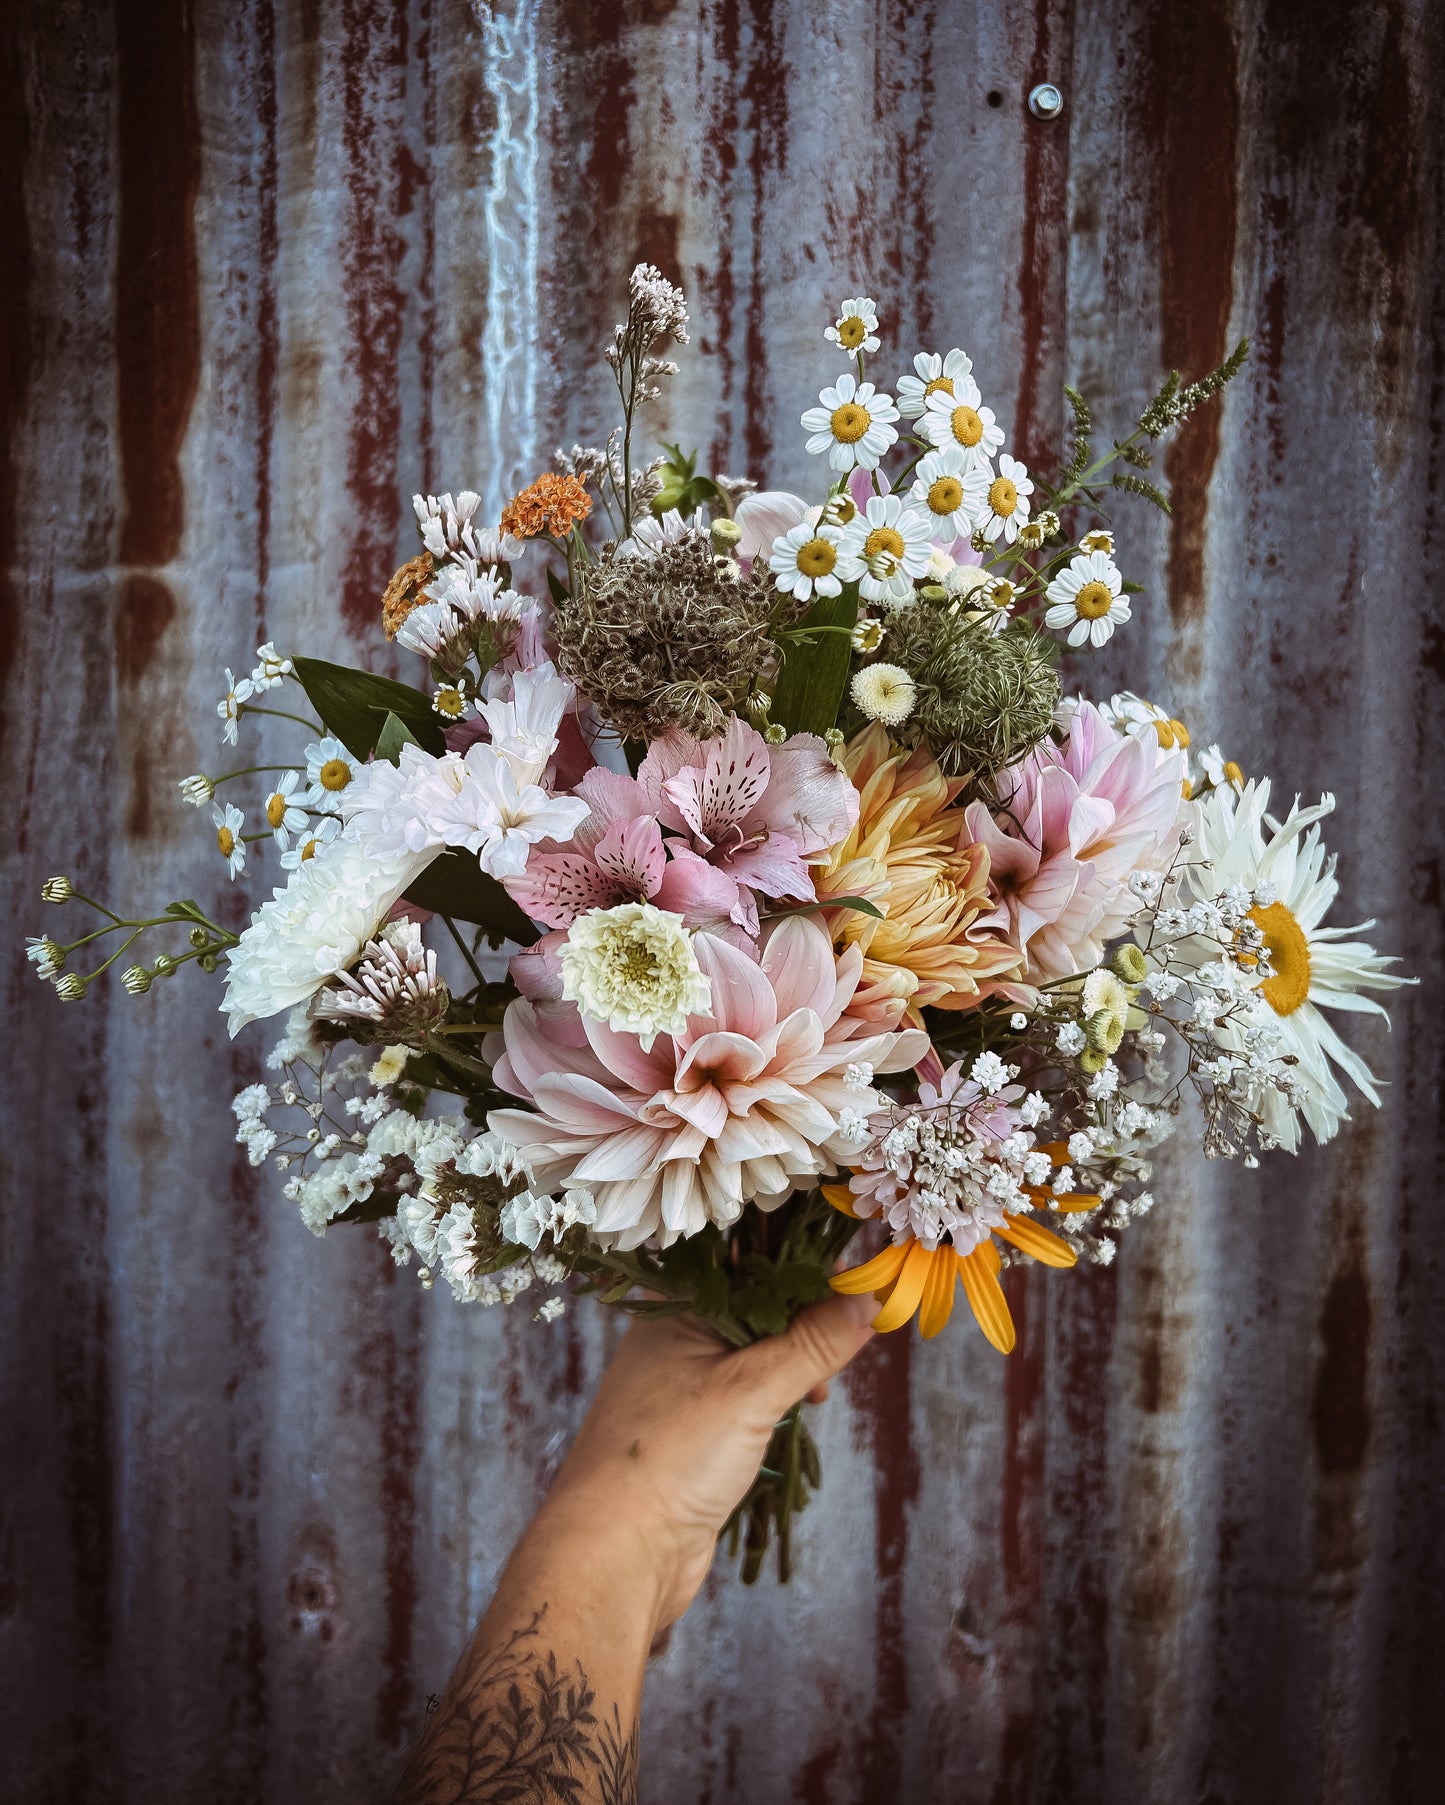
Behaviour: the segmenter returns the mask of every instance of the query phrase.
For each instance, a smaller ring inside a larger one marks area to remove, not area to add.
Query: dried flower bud
[[[787,740],[787,729],[780,723],[771,723],[764,731],[763,737],[769,745],[781,745]]]
[[[215,781],[205,774],[194,774],[179,781],[178,787],[185,802],[196,807],[203,807],[213,799],[216,788]]]
[[[1099,1072],[1107,1062],[1108,1054],[1086,1045],[1077,1055],[1077,1062],[1081,1070],[1090,1075]]]

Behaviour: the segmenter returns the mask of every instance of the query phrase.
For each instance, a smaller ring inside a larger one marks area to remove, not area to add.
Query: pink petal
[[[553,929],[567,929],[580,915],[593,908],[608,907],[631,896],[631,891],[581,853],[532,853],[525,870],[504,880],[506,890],[532,918]]]
[[[802,498],[787,492],[763,492],[751,494],[740,501],[733,515],[742,535],[737,548],[738,557],[745,560],[766,559],[771,553],[774,541],[802,523],[807,517],[807,504]]]
[[[832,1017],[837,973],[830,937],[821,923],[803,915],[784,919],[770,926],[762,954],[761,966],[775,992],[778,1016],[784,1019],[800,1008],[810,1010],[819,1018]]]
[[[788,834],[804,854],[825,850],[841,841],[858,821],[859,795],[847,775],[835,766],[822,739],[812,734],[799,734],[771,752],[771,770],[767,790],[758,814],[768,828]]]
[[[702,1035],[689,1047],[678,1066],[674,1087],[678,1095],[717,1083],[744,1083],[755,1078],[767,1063],[767,1056],[754,1038],[732,1030],[719,1030]]]
[[[701,771],[706,755],[704,745],[673,727],[653,741],[638,771],[636,781],[644,800],[644,809],[654,813],[663,825],[679,832],[684,831],[687,824],[665,792],[667,782],[688,769]]]
[[[595,845],[594,856],[600,869],[611,875],[627,894],[641,900],[654,896],[660,882],[666,861],[662,832],[654,816],[647,814],[625,821],[613,821]]]
[[[666,844],[673,855],[651,897],[657,907],[682,914],[688,927],[714,929],[729,923],[738,901],[739,889],[737,881],[729,872],[712,865],[674,839]]]
[[[744,847],[727,862],[727,868],[738,881],[771,897],[785,897],[809,900],[816,895],[811,874],[794,841],[784,835],[775,835],[761,844]]]
[[[776,1003],[772,987],[755,961],[717,937],[700,933],[693,939],[694,951],[701,969],[711,982],[712,1020],[700,1024],[701,1032],[730,1031],[756,1041],[776,1027]],[[690,1025],[684,1039],[689,1046],[696,1037]]]

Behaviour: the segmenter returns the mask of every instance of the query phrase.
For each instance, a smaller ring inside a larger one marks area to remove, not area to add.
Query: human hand
[[[742,1349],[728,1348],[696,1318],[674,1317],[634,1322],[624,1337],[538,1520],[625,1526],[641,1582],[654,1589],[657,1630],[674,1621],[689,1606],[710,1566],[718,1534],[754,1479],[775,1424],[801,1396],[821,1403],[830,1378],[871,1339],[876,1300],[865,1297],[834,1297],[805,1309],[785,1334],[767,1338]]]

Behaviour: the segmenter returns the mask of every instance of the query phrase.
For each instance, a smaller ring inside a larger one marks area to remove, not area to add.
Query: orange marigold
[[[591,502],[583,482],[575,476],[544,473],[512,499],[501,512],[500,530],[525,539],[548,533],[557,538],[565,537],[574,524],[585,519],[591,511]]]

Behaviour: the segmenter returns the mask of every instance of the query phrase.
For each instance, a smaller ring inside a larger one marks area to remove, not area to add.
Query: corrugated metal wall
[[[1438,1799],[1445,1759],[1442,1658],[1441,781],[1441,11],[1424,0],[1134,0],[871,4],[863,0],[503,0],[483,28],[457,0],[31,0],[0,22],[6,360],[1,371],[5,881],[17,901],[5,974],[4,1485],[0,1500],[0,1790],[14,1800],[340,1800],[382,1793],[594,1385],[615,1325],[580,1307],[553,1329],[424,1297],[364,1233],[316,1241],[230,1142],[229,1095],[258,1074],[262,1030],[229,1047],[202,978],[63,1011],[20,966],[17,934],[42,927],[38,882],[60,868],[115,898],[220,893],[214,854],[173,780],[217,758],[211,701],[260,640],[378,662],[376,595],[406,545],[411,490],[474,484],[494,505],[562,439],[599,434],[609,416],[596,358],[638,256],[686,283],[696,339],[655,427],[778,484],[805,477],[797,417],[821,379],[826,299],[876,294],[895,347],[962,342],[1027,458],[1054,440],[1062,380],[1081,381],[1121,428],[1169,364],[1200,372],[1244,331],[1257,342],[1246,376],[1169,451],[1173,522],[1129,514],[1120,553],[1149,596],[1090,677],[1154,692],[1284,791],[1334,789],[1346,906],[1427,981],[1356,1038],[1393,1087],[1328,1150],[1245,1174],[1175,1154],[1116,1268],[1019,1283],[1020,1348],[1006,1364],[969,1331],[876,1346],[818,1418],[828,1485],[804,1525],[797,1583],[745,1593],[720,1569],[651,1671],[643,1747],[647,1800],[1353,1801]],[[1062,121],[1033,122],[1022,98],[1045,75],[1066,91]]]

